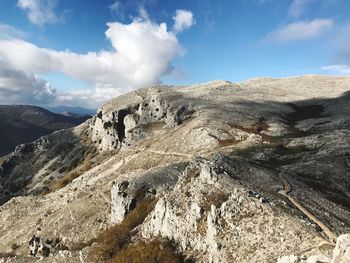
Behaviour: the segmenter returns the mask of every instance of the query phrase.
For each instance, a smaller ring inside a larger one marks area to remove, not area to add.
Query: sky
[[[135,89],[157,84],[184,85],[221,79],[236,82],[257,77],[283,77],[312,74],[350,75],[350,0],[180,0],[86,0],[82,1],[62,0],[0,0],[0,104],[27,104],[43,106],[69,105],[95,108],[112,98]]]

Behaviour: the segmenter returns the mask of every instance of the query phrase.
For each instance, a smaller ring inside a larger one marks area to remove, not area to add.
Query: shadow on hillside
[[[266,143],[242,150],[233,151],[233,156],[240,156],[245,159],[274,170],[279,171],[289,172],[292,182],[296,183],[297,188],[311,189],[328,200],[348,209],[350,208],[350,148],[349,144],[350,128],[350,90],[335,98],[316,98],[285,103],[273,101],[256,102],[252,101],[234,101],[225,110],[237,112],[237,120],[230,120],[236,128],[262,135]],[[282,123],[287,127],[285,135],[277,136],[266,136],[265,127],[269,121]],[[254,127],[245,127],[239,126],[235,122],[242,122],[242,118],[259,125],[260,129],[253,129]],[[220,104],[212,103],[212,99],[205,99],[199,102],[212,107],[220,107]],[[291,147],[286,146],[294,139],[300,140],[302,145]],[[262,160],[254,159],[260,153],[266,154],[266,159]],[[209,118],[220,120],[220,116],[216,115]]]
[[[0,205],[8,201],[13,197],[31,194],[35,195],[44,194],[49,191],[49,185],[53,183],[56,179],[62,177],[66,173],[73,169],[83,162],[87,155],[91,150],[91,146],[88,142],[88,138],[83,136],[80,138],[73,133],[73,129],[59,130],[47,136],[44,136],[33,142],[22,144],[17,146],[15,151],[6,158],[0,166]]]
[[[73,127],[82,123],[89,117],[87,116],[84,117],[80,116],[67,116],[51,112],[43,108],[35,106],[23,105],[0,105],[0,157],[13,151],[14,151],[16,145],[31,142],[43,136],[51,134],[52,132]]]

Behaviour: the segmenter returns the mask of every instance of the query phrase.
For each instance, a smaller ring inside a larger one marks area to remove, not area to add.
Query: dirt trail
[[[148,151],[155,154],[164,155],[170,155],[184,157],[189,158],[193,158],[194,156],[190,154],[181,153],[175,152],[167,152],[155,150],[149,149],[146,150]]]
[[[288,194],[291,190],[291,187],[289,183],[286,178],[281,175],[280,176],[284,186],[284,189],[279,191],[278,193],[287,197],[290,202],[296,207],[306,216],[312,221],[317,224],[328,237],[330,241],[334,244],[336,243],[337,237],[326,225],[319,220],[304,207],[294,198]]]

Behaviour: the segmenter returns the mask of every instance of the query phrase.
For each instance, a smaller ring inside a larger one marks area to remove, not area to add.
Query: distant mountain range
[[[40,107],[24,105],[0,105],[0,156],[6,155],[14,150],[15,146],[24,143],[33,141],[44,135],[49,134],[57,130],[69,128],[80,124],[86,120],[89,116],[82,117],[81,115],[75,113],[70,115],[68,113],[65,115],[53,113]]]
[[[54,113],[58,113],[60,114],[67,113],[67,112],[71,114],[83,116],[88,115],[92,116],[93,115],[96,113],[96,109],[89,109],[81,107],[60,106],[59,106],[55,106],[57,107],[43,107],[50,111]]]

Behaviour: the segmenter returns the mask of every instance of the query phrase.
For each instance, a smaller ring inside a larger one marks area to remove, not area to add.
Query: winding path
[[[312,221],[317,224],[328,237],[330,241],[331,241],[334,245],[337,239],[337,236],[323,223],[312,214],[304,207],[294,198],[288,194],[291,190],[291,187],[289,183],[286,178],[282,175],[280,175],[282,181],[284,186],[284,189],[279,191],[278,193],[284,196],[296,207],[306,216]]]

